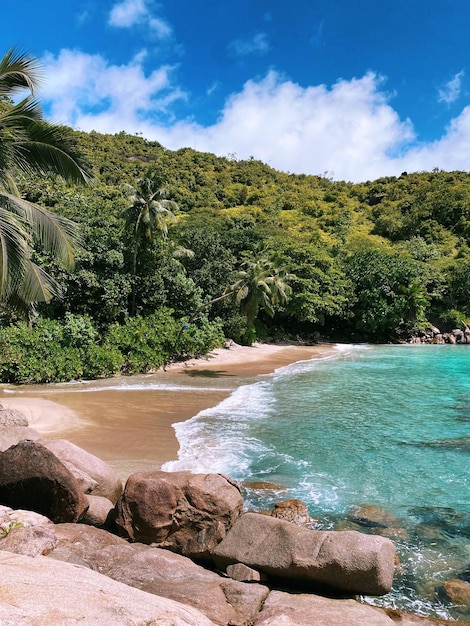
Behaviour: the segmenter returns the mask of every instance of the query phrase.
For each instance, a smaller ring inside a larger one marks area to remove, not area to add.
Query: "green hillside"
[[[150,370],[173,358],[181,358],[221,344],[226,336],[247,344],[254,339],[297,337],[310,341],[316,333],[333,340],[396,341],[432,323],[449,330],[470,322],[470,174],[439,171],[408,174],[356,184],[332,181],[324,177],[281,173],[256,160],[240,161],[186,149],[171,151],[137,136],[74,132],[77,144],[91,164],[95,183],[89,187],[75,187],[56,177],[18,176],[17,185],[23,197],[79,224],[82,235],[82,248],[77,252],[75,269],[69,272],[36,247],[34,259],[62,284],[63,296],[39,305],[30,325],[23,323],[3,304],[0,334],[0,380],[13,382],[61,380]]]

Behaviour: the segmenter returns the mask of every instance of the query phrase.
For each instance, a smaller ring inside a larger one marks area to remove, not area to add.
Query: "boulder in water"
[[[394,544],[384,537],[367,535],[353,531],[322,531],[310,530],[280,519],[255,513],[244,513],[235,523],[225,538],[213,551],[213,559],[216,566],[223,571],[229,565],[240,562],[263,572],[269,576],[316,586],[320,585],[347,592],[370,595],[382,595],[390,591],[393,580],[396,554]]]

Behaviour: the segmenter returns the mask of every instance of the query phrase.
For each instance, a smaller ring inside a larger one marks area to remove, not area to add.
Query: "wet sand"
[[[187,420],[202,410],[215,406],[240,385],[251,382],[258,376],[271,373],[278,368],[297,361],[326,357],[335,353],[334,345],[302,346],[256,344],[252,347],[234,347],[229,350],[218,349],[201,358],[169,366],[166,370],[150,375],[69,384],[14,387],[3,386],[0,392],[0,401],[5,408],[16,408],[25,412],[32,427],[37,429],[45,438],[65,438],[108,462],[124,476],[142,469],[159,469],[163,463],[177,458],[178,444],[172,424]]]

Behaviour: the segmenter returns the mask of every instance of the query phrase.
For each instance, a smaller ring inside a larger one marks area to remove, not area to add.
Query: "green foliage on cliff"
[[[58,177],[21,174],[17,183],[23,197],[79,224],[84,240],[73,272],[67,271],[45,253],[34,257],[63,287],[64,297],[39,307],[39,317],[29,329],[4,314],[0,342],[3,346],[0,379],[24,381],[29,377],[20,373],[19,345],[46,349],[47,333],[57,333],[56,345],[64,346],[54,372],[29,376],[32,381],[148,371],[171,359],[200,352],[222,343],[224,334],[238,341],[251,340],[254,332],[263,337],[301,336],[309,340],[316,331],[331,339],[387,341],[431,323],[450,328],[470,321],[470,175],[463,172],[421,172],[359,183],[334,182],[321,176],[294,175],[277,171],[256,160],[237,161],[187,149],[171,151],[137,136],[74,132],[74,138],[93,168],[95,183],[92,188],[72,187]],[[244,300],[230,297],[221,298],[259,256],[259,249],[272,268],[283,267],[290,296],[257,308],[255,321],[240,306]],[[171,201],[171,216],[152,235],[136,239],[141,219],[136,211],[132,232],[129,226],[130,191],[150,176],[157,176],[158,187],[166,190],[162,199]],[[82,342],[70,342],[71,327],[85,333]],[[47,359],[37,356],[38,373]],[[189,319],[188,329],[178,335]]]

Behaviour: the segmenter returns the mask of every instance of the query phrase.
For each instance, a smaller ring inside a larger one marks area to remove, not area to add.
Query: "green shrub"
[[[64,345],[62,325],[57,321],[41,319],[32,327],[21,323],[0,329],[0,381],[11,383],[41,383],[67,381],[82,376],[83,372],[80,351],[77,347]]]
[[[177,337],[177,322],[173,319],[171,309],[163,309],[147,317],[140,316],[129,318],[122,324],[113,324],[109,329],[106,339],[106,344],[119,351],[123,357],[122,371],[126,374],[144,373],[158,369],[168,360]]]

